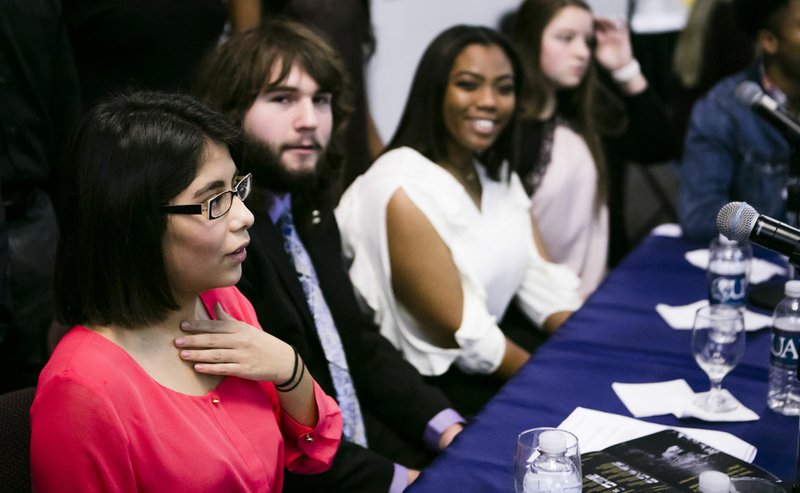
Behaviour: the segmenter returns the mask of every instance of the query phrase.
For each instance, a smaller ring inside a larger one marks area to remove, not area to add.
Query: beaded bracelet
[[[287,388],[280,388],[276,387],[277,392],[289,392],[295,389],[301,382],[303,378],[305,371],[305,365],[301,363],[303,365],[302,366],[299,378],[297,380],[291,387]]]
[[[299,362],[300,360],[299,353],[293,345],[289,345],[291,346],[294,352],[294,365],[292,374],[290,378],[286,382],[279,384],[275,384],[276,389],[278,388],[285,387],[291,384],[294,380],[297,374]]]

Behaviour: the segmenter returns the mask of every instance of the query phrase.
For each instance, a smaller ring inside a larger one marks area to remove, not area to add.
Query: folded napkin
[[[776,275],[786,275],[786,268],[771,262],[757,258],[753,258],[751,262],[751,267],[748,279],[751,284],[758,284],[767,280]],[[698,249],[686,253],[685,257],[688,262],[693,265],[704,270],[708,267],[709,253],[708,249]]]
[[[672,414],[679,418],[688,418],[692,417],[707,421],[726,422],[752,421],[760,419],[757,414],[743,405],[725,389],[721,390],[725,395],[740,404],[735,410],[719,413],[710,412],[695,406],[694,401],[696,397],[704,394],[695,394],[684,379],[672,380],[673,381],[638,384],[631,384],[615,382],[611,385],[617,395],[633,416],[638,418],[668,414]]]
[[[682,237],[682,230],[679,224],[672,223],[657,225],[651,232],[651,234],[656,236],[671,237]]]
[[[676,306],[672,306],[661,303],[656,305],[656,311],[666,322],[672,328],[678,330],[689,330],[693,328],[695,314],[698,309],[708,304],[708,300],[699,300],[688,305]],[[744,314],[745,331],[754,331],[771,326],[772,320],[771,316],[758,313],[745,309]]]

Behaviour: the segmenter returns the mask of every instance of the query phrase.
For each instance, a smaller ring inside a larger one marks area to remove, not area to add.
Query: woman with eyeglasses
[[[237,135],[221,116],[186,96],[139,92],[102,102],[85,117],[74,138],[67,165],[62,231],[56,263],[55,318],[73,328],[61,339],[40,377],[32,410],[31,466],[35,491],[280,491],[285,468],[302,474],[327,470],[341,438],[341,417],[335,402],[321,391],[292,347],[260,329],[251,304],[232,286],[239,280],[253,218],[242,202],[250,192],[251,176],[240,177],[228,150]]]

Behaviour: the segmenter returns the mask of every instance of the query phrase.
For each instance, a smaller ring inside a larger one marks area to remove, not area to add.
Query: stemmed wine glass
[[[717,304],[703,307],[696,311],[691,343],[693,356],[697,363],[709,377],[711,385],[710,392],[699,394],[693,403],[702,409],[716,413],[732,411],[738,407],[738,402],[722,392],[721,381],[742,359],[745,349],[745,335],[743,314],[739,309],[726,305]]]

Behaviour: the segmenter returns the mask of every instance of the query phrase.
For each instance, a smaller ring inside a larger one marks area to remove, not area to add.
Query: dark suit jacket
[[[428,420],[452,405],[439,390],[425,384],[418,373],[378,331],[377,327],[362,314],[345,267],[341,249],[340,232],[332,214],[301,237],[314,265],[322,290],[340,335],[363,414],[370,450],[343,441],[330,471],[318,477],[287,474],[286,489],[298,491],[387,491],[393,474],[393,461],[411,467],[422,467],[432,458],[432,453],[425,448],[422,439]],[[265,330],[296,347],[314,378],[328,394],[335,397],[335,392],[327,362],[300,284],[290,259],[283,249],[283,238],[265,210],[253,210],[256,222],[250,230],[251,240],[239,288],[253,304],[261,324]]]

